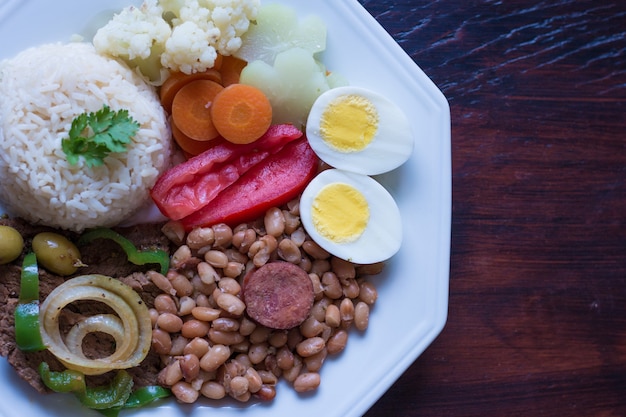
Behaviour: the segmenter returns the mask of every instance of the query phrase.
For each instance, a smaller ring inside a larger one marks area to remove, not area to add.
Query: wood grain
[[[369,412],[366,416],[626,416],[626,153],[626,3],[615,0],[603,1],[459,1],[361,0],[362,4],[389,32],[444,93],[450,102],[452,119],[453,203],[449,321],[441,335]]]

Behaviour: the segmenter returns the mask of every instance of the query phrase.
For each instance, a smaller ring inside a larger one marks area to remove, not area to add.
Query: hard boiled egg
[[[409,121],[402,109],[385,97],[375,92],[360,87],[346,86],[329,90],[320,95],[313,104],[307,120],[306,133],[312,148],[323,161],[335,168],[367,175],[375,175],[390,171],[398,167],[408,160],[414,147],[414,139]]]
[[[317,175],[304,190],[300,200],[300,213],[303,226],[312,239],[325,250],[338,257],[359,264],[369,264],[384,261],[391,257],[399,250],[402,239],[402,229],[400,212],[393,198],[381,184],[369,176],[336,169],[328,169]]]

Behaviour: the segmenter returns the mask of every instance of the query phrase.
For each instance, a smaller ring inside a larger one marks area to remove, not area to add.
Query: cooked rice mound
[[[26,50],[15,57],[0,64],[0,203],[10,214],[22,217],[31,222],[76,231],[99,226],[114,227],[149,202],[149,189],[169,164],[171,147],[171,137],[165,113],[160,105],[156,92],[136,74],[122,63],[97,54],[90,43],[71,43],[67,44],[50,44]],[[61,140],[67,137],[73,119],[81,113],[99,111],[105,103],[113,110],[127,109],[129,113],[141,126],[126,152],[109,154],[100,167],[88,167],[81,157],[77,165],[70,165],[61,147]]]

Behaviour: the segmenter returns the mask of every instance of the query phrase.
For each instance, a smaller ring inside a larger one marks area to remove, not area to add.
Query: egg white
[[[394,199],[384,187],[371,177],[361,174],[335,169],[328,169],[317,175],[306,187],[300,199],[300,213],[302,223],[306,231],[316,243],[331,254],[348,261],[360,264],[369,264],[384,261],[392,257],[400,249],[402,238],[402,227],[400,211]],[[362,235],[354,241],[343,243],[337,243],[322,236],[316,229],[313,223],[312,212],[312,206],[315,198],[324,186],[336,183],[342,183],[349,184],[360,192],[366,199],[370,210],[369,221]]]
[[[407,161],[413,151],[415,139],[408,119],[400,107],[382,95],[364,88],[349,86],[332,88],[320,95],[313,104],[307,120],[306,133],[309,143],[320,159],[335,168],[367,175],[377,175],[393,170]],[[320,126],[324,111],[337,98],[351,95],[360,96],[370,101],[378,111],[378,129],[371,143],[364,150],[349,152],[338,151],[327,144],[321,136]]]

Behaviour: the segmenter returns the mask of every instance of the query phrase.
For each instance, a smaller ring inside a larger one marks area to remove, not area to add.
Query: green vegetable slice
[[[156,264],[160,264],[162,274],[166,274],[169,268],[169,254],[162,250],[138,250],[132,242],[118,233],[111,229],[105,228],[97,228],[85,232],[80,238],[78,242],[79,245],[87,244],[97,239],[109,239],[117,243],[125,252],[129,261],[137,265]]]
[[[39,282],[38,269],[36,255],[31,252],[26,255],[23,262],[21,274],[19,301],[14,311],[15,329],[15,335],[16,343],[19,349],[25,352],[32,352],[46,349],[41,337],[39,325]]]
[[[150,386],[146,386],[139,388],[131,393],[124,406],[124,408],[135,408],[142,407],[151,403],[159,399],[167,398],[171,395],[171,391],[169,389],[155,385]]]
[[[149,386],[141,387],[133,391],[134,382],[132,377],[127,371],[119,370],[109,385],[97,387],[87,387],[84,374],[78,371],[67,369],[63,371],[51,371],[49,365],[45,362],[41,362],[38,368],[38,372],[44,384],[53,391],[60,393],[73,393],[84,406],[98,411],[106,417],[117,417],[122,409],[127,409],[143,407],[159,399],[170,397],[171,393],[169,389],[158,386]]]
[[[38,369],[39,374],[45,386],[56,392],[63,393],[68,393],[85,392],[86,387],[84,374],[78,371],[70,370],[69,369],[61,372],[51,371],[49,365],[45,362],[41,362]]]
[[[92,409],[102,410],[112,408],[123,407],[131,394],[134,383],[131,375],[125,370],[118,371],[110,385],[92,388],[93,387],[87,387],[84,392],[76,392],[77,396],[83,405]]]

